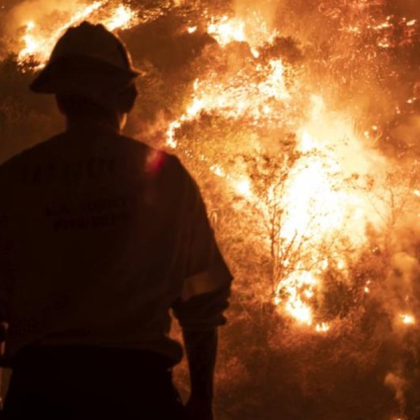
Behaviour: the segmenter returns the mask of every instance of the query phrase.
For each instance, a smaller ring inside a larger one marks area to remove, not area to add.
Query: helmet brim
[[[134,80],[140,73],[134,69],[125,70],[94,57],[74,54],[62,57],[47,64],[31,84],[30,88],[33,92],[49,94],[79,94],[88,93],[92,91],[120,91],[134,83]]]

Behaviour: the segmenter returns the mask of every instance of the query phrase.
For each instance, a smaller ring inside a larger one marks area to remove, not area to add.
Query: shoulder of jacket
[[[9,181],[13,176],[22,166],[35,160],[45,149],[50,147],[54,141],[59,139],[63,134],[59,134],[50,138],[47,140],[30,147],[10,158],[4,162],[0,166],[0,185],[5,181]]]

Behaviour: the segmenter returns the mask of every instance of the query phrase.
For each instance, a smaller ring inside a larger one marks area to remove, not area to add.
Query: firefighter
[[[197,185],[176,157],[124,136],[121,132],[137,95],[135,80],[138,75],[122,42],[102,26],[85,23],[69,29],[56,44],[48,63],[31,85],[31,91],[55,95],[59,109],[66,119],[66,131],[11,159],[0,167],[0,312],[8,326],[5,360],[13,370],[4,410],[5,418],[92,419],[212,419],[213,377],[217,348],[217,328],[225,322],[223,312],[227,307],[232,277],[220,253]],[[191,396],[184,407],[172,382],[172,368],[183,358],[180,342],[169,338],[172,311],[182,327],[191,380]]]

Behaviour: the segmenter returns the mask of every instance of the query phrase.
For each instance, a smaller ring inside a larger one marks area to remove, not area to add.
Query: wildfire
[[[189,98],[180,96],[168,106],[169,112],[181,112],[166,124],[166,147],[177,153],[199,182],[203,181],[211,219],[219,230],[228,261],[232,260],[240,291],[247,286],[243,306],[252,317],[255,301],[262,302],[259,314],[270,314],[269,323],[254,324],[282,328],[283,336],[267,335],[274,348],[297,349],[311,355],[325,350],[329,357],[313,368],[300,363],[292,374],[310,391],[311,375],[317,376],[316,390],[325,372],[347,355],[344,379],[353,363],[377,376],[388,362],[393,369],[384,382],[394,391],[398,408],[387,416],[396,420],[405,419],[406,395],[412,376],[406,374],[405,357],[410,370],[413,364],[408,349],[415,343],[418,303],[415,284],[420,268],[417,250],[420,212],[419,160],[407,158],[412,146],[418,159],[417,137],[419,126],[418,112],[420,83],[414,75],[402,79],[400,69],[414,73],[418,62],[407,64],[414,52],[401,46],[418,46],[420,40],[419,21],[388,14],[381,1],[354,0],[341,2],[320,2],[318,10],[311,4],[293,5],[293,15],[303,18],[280,30],[272,29],[258,13],[242,10],[234,17],[225,15],[226,8],[209,6],[196,22],[194,13],[184,12],[183,2],[176,1],[164,12],[140,12],[142,6],[110,0],[79,0],[70,10],[42,18],[32,16],[22,22],[18,57],[24,71],[27,63],[45,63],[56,40],[69,27],[87,19],[115,31],[153,20],[176,4],[182,11],[173,19],[168,19],[178,42],[185,42],[186,52],[192,45],[195,50],[185,67],[172,73],[169,65],[161,73],[159,59],[150,58],[151,82],[182,79],[183,88],[193,72],[195,81],[188,88]],[[198,42],[204,29],[216,42],[203,41],[205,58],[200,62]],[[320,22],[331,25],[320,37],[322,41],[311,39]],[[168,23],[164,19],[151,26],[152,32]],[[300,29],[316,14],[313,27]],[[305,17],[300,7],[310,9],[311,17]],[[218,16],[208,14],[214,9],[224,9]],[[155,126],[162,127],[162,111]],[[284,18],[278,13],[275,18],[276,25]],[[383,400],[389,408],[389,390]],[[327,30],[339,39],[330,41]],[[385,144],[387,157],[378,150]],[[415,161],[414,168],[401,168]],[[328,382],[327,397],[333,389]],[[271,317],[273,310],[281,322]],[[406,217],[407,201],[411,214]],[[212,190],[212,175],[217,186]],[[376,316],[381,328],[375,328]]]
[[[29,61],[34,61],[42,67],[48,59],[52,49],[60,36],[70,27],[78,24],[87,19],[94,23],[101,23],[112,31],[123,29],[128,29],[137,23],[137,14],[126,5],[112,6],[108,0],[96,1],[88,5],[82,5],[79,3],[74,3],[74,10],[68,14],[68,18],[62,20],[40,24],[34,21],[30,21],[24,24],[24,34],[21,41],[23,45],[18,54],[19,63],[22,65]]]
[[[204,79],[196,79],[193,86],[194,92],[187,110],[178,120],[171,122],[167,131],[167,145],[171,148],[177,148],[176,131],[185,123],[198,119],[202,112],[220,114],[228,118],[238,119],[249,115],[252,119],[251,125],[264,124],[270,126],[276,125],[281,126],[287,119],[287,114],[278,113],[278,105],[275,112],[270,106],[271,101],[287,107],[287,102],[291,97],[285,83],[285,65],[281,59],[273,59],[263,64],[257,60],[259,55],[258,51],[254,48],[250,50],[249,62],[251,71],[240,71],[234,76],[229,73],[222,75],[216,72],[212,72]],[[218,20],[213,19],[208,28],[209,33],[223,46],[235,41],[246,40],[243,30],[245,23],[238,24],[239,20],[230,20],[225,16]],[[266,42],[266,38],[261,38],[260,43]],[[270,40],[275,32],[269,35]]]
[[[194,95],[186,112],[179,120],[172,124],[169,131],[181,124],[195,119],[204,111],[208,113],[216,112],[224,115],[229,118],[240,118],[246,115],[252,116],[254,126],[264,120],[270,124],[268,120],[284,120],[284,116],[274,114],[268,104],[272,101],[279,101],[286,102],[290,97],[285,85],[284,72],[284,67],[281,60],[272,60],[265,66],[255,63],[254,71],[258,77],[257,81],[248,81],[248,74],[240,73],[234,80],[227,74],[223,80],[219,74],[214,73],[206,80],[196,80],[194,84]],[[168,134],[168,143],[171,147],[175,146],[173,138]]]
[[[315,307],[326,272],[334,267],[345,279],[349,261],[343,257],[337,238],[345,238],[348,256],[364,245],[367,239],[365,233],[367,225],[379,226],[383,222],[375,210],[375,200],[363,187],[363,181],[374,169],[376,181],[379,186],[384,179],[386,160],[365,145],[365,139],[378,132],[379,128],[376,124],[362,135],[354,128],[357,116],[333,111],[324,95],[314,88],[309,94],[304,94],[304,81],[280,55],[267,56],[264,52],[267,45],[273,45],[280,32],[271,30],[260,16],[255,14],[245,18],[231,18],[227,16],[209,17],[207,31],[218,43],[222,50],[241,48],[241,61],[233,64],[233,71],[212,69],[195,80],[189,104],[182,115],[169,123],[166,135],[167,147],[174,149],[180,146],[178,135],[185,125],[199,121],[202,115],[216,115],[245,124],[251,129],[263,127],[268,133],[292,131],[296,158],[282,182],[261,188],[244,168],[225,168],[221,162],[208,162],[209,169],[225,182],[226,187],[243,199],[259,214],[261,221],[270,220],[273,206],[281,209],[281,221],[271,237],[261,235],[261,246],[271,250],[273,261],[273,301],[279,313],[284,314],[320,333],[327,333],[331,326],[318,317]],[[127,5],[115,5],[108,0],[98,0],[88,5],[77,3],[67,19],[52,23],[26,21],[19,58],[21,65],[32,60],[44,65],[54,44],[67,28],[86,19],[103,24],[111,30],[127,29],[139,22],[138,14]],[[392,46],[390,33],[396,28],[391,18],[377,24],[364,27],[362,24],[346,29],[356,36],[369,29],[380,35],[377,44],[381,49]],[[403,324],[415,324],[415,319],[410,315],[400,315]],[[398,23],[411,31],[418,23],[412,20]],[[198,26],[185,27],[188,34],[196,33]],[[369,281],[362,290],[369,295],[371,288]],[[411,190],[415,197],[420,197],[420,190]],[[251,144],[254,140],[246,137],[242,142]]]
[[[322,95],[312,93],[310,110],[304,120],[297,119],[293,112],[300,99],[297,77],[292,82],[285,76],[287,65],[279,58],[266,61],[260,59],[259,49],[265,44],[274,41],[266,26],[260,26],[260,32],[254,28],[252,40],[248,35],[246,21],[224,17],[211,19],[207,30],[223,48],[233,42],[247,42],[252,48],[248,57],[246,70],[240,69],[234,73],[221,74],[214,71],[195,81],[190,104],[182,116],[170,124],[167,133],[167,145],[172,148],[178,147],[177,133],[185,124],[199,119],[203,113],[220,115],[229,119],[247,121],[250,126],[256,127],[263,126],[273,130],[294,124],[292,128],[297,134],[296,150],[300,156],[287,174],[282,192],[279,197],[274,186],[260,191],[244,171],[235,172],[231,167],[228,172],[220,165],[210,165],[210,170],[217,176],[225,179],[229,187],[239,196],[244,198],[268,220],[270,211],[265,204],[264,196],[282,209],[282,222],[276,238],[270,239],[279,242],[275,257],[278,266],[274,273],[276,285],[273,300],[279,312],[288,315],[299,323],[313,328],[316,332],[327,333],[331,326],[318,318],[313,308],[319,291],[322,286],[324,274],[332,265],[345,276],[347,269],[347,262],[340,254],[335,237],[345,235],[354,249],[366,243],[365,230],[368,223],[379,224],[380,220],[373,208],[372,199],[359,184],[354,186],[349,180],[355,172],[361,178],[367,175],[374,165],[379,179],[384,169],[385,160],[363,145],[363,139],[355,132],[351,117],[329,111]],[[291,261],[288,255],[299,253],[299,261]],[[330,256],[326,256],[323,249],[328,243]],[[367,285],[364,293],[370,293]]]

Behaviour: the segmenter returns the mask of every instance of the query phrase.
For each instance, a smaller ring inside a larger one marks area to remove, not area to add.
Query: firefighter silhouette
[[[120,40],[102,26],[85,23],[69,29],[56,44],[48,63],[31,85],[33,92],[54,94],[67,124],[65,131],[11,159],[0,167],[0,192],[2,203],[0,211],[0,313],[9,326],[3,363],[14,368],[4,410],[6,418],[33,418],[78,419],[82,418],[212,419],[213,373],[217,349],[217,327],[226,322],[223,313],[227,306],[232,277],[218,249],[199,190],[195,182],[176,157],[122,135],[127,115],[133,107],[137,93],[135,82],[137,75],[128,52]],[[184,407],[172,382],[172,369],[182,358],[182,345],[170,337],[171,309],[182,327],[191,376],[191,396]]]

